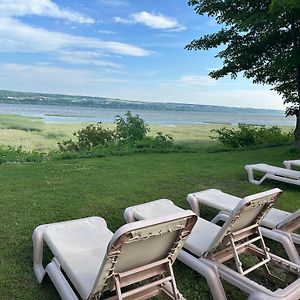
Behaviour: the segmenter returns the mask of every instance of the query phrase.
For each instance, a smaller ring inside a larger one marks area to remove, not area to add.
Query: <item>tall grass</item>
[[[9,145],[15,147],[17,147],[21,145],[24,150],[37,150],[45,152],[53,150],[57,150],[57,143],[72,138],[74,132],[86,127],[89,123],[44,123],[40,120],[31,120],[25,117],[21,118],[17,118],[20,126],[18,129],[12,129],[12,123],[15,118],[8,118],[10,127],[2,125],[1,120],[7,119],[0,116],[0,145]],[[150,135],[155,136],[157,132],[161,132],[164,134],[170,134],[174,139],[175,144],[186,144],[195,147],[205,147],[216,144],[216,142],[209,139],[210,130],[214,128],[220,128],[224,125],[200,124],[202,125],[160,125],[150,124]],[[29,125],[38,127],[39,131],[33,131],[23,130]],[[104,123],[104,126],[114,130],[115,125],[111,123]]]
[[[73,133],[87,126],[89,123],[44,123],[40,118],[35,118],[12,115],[0,115],[0,145],[16,147],[21,145],[24,150],[36,150],[46,152],[53,150],[57,150],[57,143],[72,138]],[[199,147],[204,148],[218,144],[218,142],[214,141],[209,138],[212,129],[221,129],[225,125],[217,124],[198,124],[188,125],[184,124],[168,125],[162,125],[150,124],[150,135],[155,136],[157,132],[161,132],[164,134],[170,134],[174,139],[175,144],[185,144],[189,146],[199,148]],[[115,129],[115,125],[111,123],[104,123],[104,126],[111,129]],[[287,126],[281,127],[285,133],[289,131],[293,128],[292,127]],[[227,125],[226,128],[236,128],[236,126]]]
[[[3,129],[11,129],[16,130],[27,131],[38,132],[42,130],[44,124],[41,118],[37,118],[27,117],[19,115],[0,115],[0,128]]]

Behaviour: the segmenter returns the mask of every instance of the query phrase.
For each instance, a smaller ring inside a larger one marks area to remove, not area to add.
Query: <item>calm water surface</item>
[[[277,125],[295,126],[295,121],[294,117],[289,117],[285,118],[284,113],[266,111],[266,113],[246,113],[242,110],[238,113],[225,113],[203,112],[164,111],[138,110],[131,110],[132,113],[139,114],[148,124],[201,124],[205,123],[224,124],[237,124],[241,123],[252,124]],[[100,121],[105,122],[113,122],[116,115],[124,115],[128,110],[116,109],[107,109],[88,107],[81,107],[34,105],[6,104],[0,103],[0,114],[13,114],[34,117],[39,117],[48,123],[62,123],[67,122],[71,123],[78,122],[96,122]]]

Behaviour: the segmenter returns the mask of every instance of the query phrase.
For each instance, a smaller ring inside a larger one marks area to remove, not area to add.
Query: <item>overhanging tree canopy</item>
[[[222,29],[215,33],[206,35],[193,41],[185,47],[189,50],[206,50],[225,45],[225,49],[220,51],[216,56],[223,60],[223,67],[218,70],[212,71],[209,75],[216,79],[228,75],[235,79],[240,71],[247,78],[252,79],[254,83],[272,85],[274,90],[278,92],[284,99],[284,103],[288,105],[286,115],[295,115],[297,119],[295,133],[296,146],[300,147],[300,0],[194,0],[188,0],[189,5],[193,5],[196,13],[213,17],[218,23],[223,25]]]

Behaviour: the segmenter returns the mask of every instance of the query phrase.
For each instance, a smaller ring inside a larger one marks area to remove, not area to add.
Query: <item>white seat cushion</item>
[[[261,223],[262,226],[272,229],[276,228],[278,224],[284,222],[291,214],[292,213],[281,210],[273,208],[272,208],[264,218]]]
[[[235,208],[242,199],[223,192],[217,189],[207,189],[209,190],[199,191],[201,192],[192,193],[199,202],[200,203],[216,209],[225,211],[230,212]]]
[[[99,271],[101,264],[106,253],[107,247],[113,235],[113,233],[107,228],[106,223],[101,217],[91,217],[82,219],[75,220],[57,223],[48,225],[44,233],[44,239],[54,255],[61,265],[63,269],[83,299],[87,299],[92,289]]]
[[[184,244],[184,248],[190,251],[194,254],[200,257],[204,254],[216,236],[220,229],[220,226],[214,224],[202,218],[198,218],[197,222],[194,227],[190,235]],[[161,199],[132,207],[131,209],[133,209],[135,218],[138,220],[148,219],[158,217],[165,216],[169,214],[177,213],[185,210],[175,205],[171,200],[165,199]]]

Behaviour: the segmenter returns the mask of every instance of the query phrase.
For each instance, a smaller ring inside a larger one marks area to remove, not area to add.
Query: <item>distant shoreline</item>
[[[0,90],[0,103],[10,104],[31,105],[44,105],[74,107],[89,107],[107,109],[141,110],[166,111],[197,112],[229,113],[271,114],[276,114],[280,115],[285,114],[283,110],[250,108],[207,105],[195,104],[177,103],[149,102],[135,101],[101,97],[65,95],[57,94],[35,93]]]

